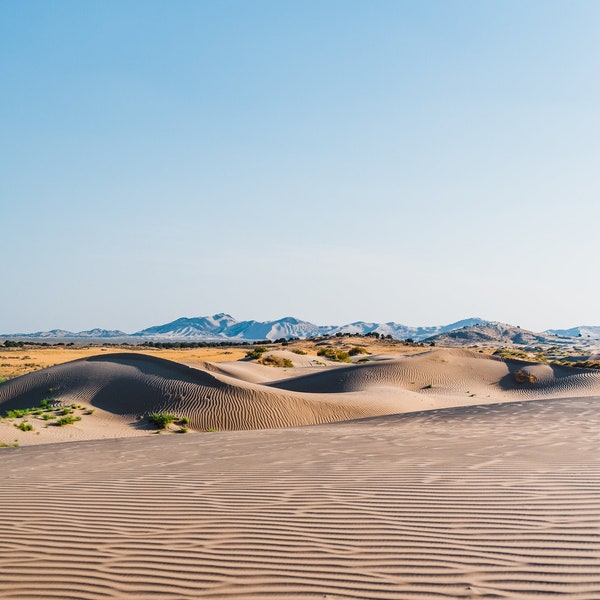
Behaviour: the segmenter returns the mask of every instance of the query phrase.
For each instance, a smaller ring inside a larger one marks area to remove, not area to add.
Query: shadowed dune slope
[[[4,600],[98,600],[265,599],[442,600],[471,599],[528,600],[559,597],[571,600],[598,600],[600,590],[600,398],[575,398],[456,408],[304,428],[136,438],[74,443],[3,450],[1,463],[0,596]]]
[[[578,396],[600,394],[600,371],[573,368],[503,359],[460,349],[441,349],[401,358],[355,365],[342,366],[320,372],[271,383],[271,387],[291,391],[319,393],[332,393],[373,391],[377,388],[398,388],[410,391],[420,391],[428,394],[451,395],[468,391],[475,392],[479,395],[495,395],[508,399]],[[521,384],[516,381],[515,374],[519,370],[536,378],[532,383]]]
[[[65,363],[11,380],[0,385],[0,411],[37,406],[43,398],[53,397],[66,404],[74,402],[99,409],[121,426],[118,435],[130,435],[126,432],[148,428],[146,415],[155,412],[167,412],[188,417],[192,429],[244,430],[308,425],[450,406],[542,398],[600,395],[600,372],[596,371],[496,359],[462,350],[437,350],[412,357],[320,369],[307,368],[281,369],[246,363],[209,372],[148,355],[131,353],[101,355]],[[94,427],[101,419],[85,420],[74,429],[81,440],[109,436],[108,424],[103,432]],[[41,435],[19,435],[19,443],[40,443],[47,439]],[[514,380],[518,370],[535,381],[519,384]],[[307,372],[311,374],[287,379],[280,378],[283,371],[290,375]],[[260,383],[270,372],[273,379],[270,384]]]
[[[43,398],[54,397],[65,403],[76,402],[96,407],[130,420],[152,412],[168,412],[189,417],[193,429],[252,429],[304,425],[352,419],[395,412],[396,404],[388,399],[369,399],[362,402],[355,398],[289,393],[241,381],[234,384],[221,381],[211,374],[170,361],[141,354],[124,353],[97,356],[66,363],[14,379],[0,385],[0,411],[38,405]]]

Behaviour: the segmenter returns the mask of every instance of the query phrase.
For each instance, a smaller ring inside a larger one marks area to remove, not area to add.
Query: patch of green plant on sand
[[[320,348],[317,353],[318,356],[322,356],[330,360],[338,362],[350,362],[350,356],[349,352],[342,350],[337,350],[331,347],[326,347],[324,348]]]
[[[152,413],[149,417],[150,422],[160,430],[166,429],[168,425],[175,423],[179,424],[182,427],[178,431],[182,433],[187,433],[189,422],[189,417],[185,416],[181,417],[177,417],[176,415],[162,412],[164,413]],[[181,429],[185,429],[185,431],[181,431]]]
[[[258,363],[263,365],[270,366],[286,368],[290,368],[294,366],[292,361],[288,358],[281,357],[276,355],[270,355],[268,356],[264,356],[258,360]]]
[[[80,416],[75,416],[70,414],[66,414],[68,415],[63,416],[57,420],[55,424],[58,426],[63,426],[73,424],[78,421],[82,421]]]
[[[260,359],[265,352],[267,352],[267,348],[263,346],[258,346],[254,348],[254,349],[247,352],[245,357],[248,359]]]

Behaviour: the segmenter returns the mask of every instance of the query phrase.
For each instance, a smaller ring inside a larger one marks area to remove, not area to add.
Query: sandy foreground
[[[44,426],[38,417],[27,417],[35,431],[21,432],[6,418],[0,426],[0,436],[16,433],[23,441],[21,447],[0,449],[0,501],[3,507],[3,525],[0,529],[0,598],[102,599],[107,598],[545,598],[600,598],[600,373],[498,360],[460,350],[437,350],[410,357],[380,357],[359,365],[300,366],[286,370],[245,363],[223,363],[196,370],[170,361],[128,354],[87,358],[27,375],[0,385],[0,409],[30,405],[51,389],[63,402],[78,402],[95,413],[68,427]],[[154,433],[144,417],[151,410],[166,410],[189,417],[191,434]],[[533,376],[528,384],[516,383],[517,370]]]

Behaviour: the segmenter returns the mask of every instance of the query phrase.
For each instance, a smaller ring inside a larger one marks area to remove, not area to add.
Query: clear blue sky
[[[600,2],[591,1],[326,1],[78,1],[0,0],[0,212],[1,253],[0,332],[107,327],[131,331],[177,318],[226,311],[239,318],[270,319],[290,315],[326,325],[360,320],[439,325],[473,315],[536,329],[600,323],[600,278],[598,274],[600,207]]]

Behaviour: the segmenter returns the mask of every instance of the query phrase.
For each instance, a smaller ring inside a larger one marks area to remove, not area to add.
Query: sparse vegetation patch
[[[149,417],[150,422],[160,431],[166,429],[168,425],[175,423],[179,424],[181,429],[187,430],[185,431],[178,430],[178,432],[185,433],[187,432],[190,420],[188,416],[178,417],[174,414],[164,413],[152,413]]]
[[[282,357],[275,355],[271,355],[267,356],[264,356],[258,360],[258,363],[264,365],[285,368],[290,368],[294,366],[292,361],[290,359]]]
[[[342,350],[338,350],[329,346],[329,347],[320,348],[317,353],[318,356],[322,356],[330,360],[338,362],[350,362],[350,356],[349,352]]]
[[[361,354],[370,354],[368,350],[365,347],[361,346],[353,346],[347,353],[351,356],[355,356]]]
[[[33,431],[33,425],[29,423],[24,421],[19,424],[17,424],[13,425],[22,431],[26,432],[27,431]]]
[[[251,350],[246,353],[246,358],[249,359],[260,359],[265,352],[267,352],[267,348],[263,346],[258,346]]]
[[[526,372],[522,370],[517,370],[514,374],[515,381],[519,384],[532,384],[536,382],[537,378],[532,374]]]
[[[68,414],[56,420],[56,425],[59,426],[63,426],[73,424],[76,422],[81,420],[81,416],[76,416],[69,414]]]

